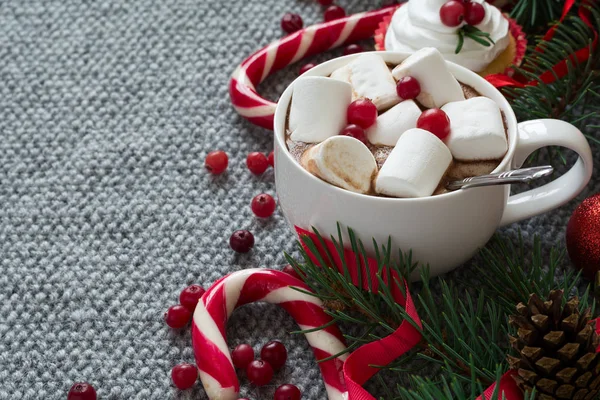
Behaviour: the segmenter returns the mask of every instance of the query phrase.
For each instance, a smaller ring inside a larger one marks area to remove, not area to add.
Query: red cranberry
[[[251,205],[251,209],[256,216],[262,218],[266,218],[271,216],[275,210],[276,206],[276,203],[273,197],[267,194],[259,194],[253,198]]]
[[[433,108],[425,111],[421,114],[417,121],[417,128],[423,129],[428,131],[432,133],[442,140],[446,138],[449,134],[451,129],[450,124],[450,120],[446,113],[440,109]]]
[[[301,67],[300,71],[300,75],[304,74],[304,73],[313,68],[317,65],[313,63],[308,63]]]
[[[272,167],[274,167],[274,153],[275,152],[271,151],[268,156],[267,158],[268,164]]]
[[[247,376],[249,381],[253,384],[257,386],[263,386],[267,384],[271,381],[274,372],[272,367],[268,362],[261,360],[254,360],[247,366],[246,371]]]
[[[363,52],[364,50],[361,45],[355,44],[350,44],[344,49],[343,54],[346,55],[354,54]]]
[[[220,174],[226,170],[228,165],[228,157],[226,153],[222,151],[213,151],[208,154],[205,160],[205,166],[211,173],[216,175]]]
[[[246,368],[254,359],[254,350],[250,345],[246,344],[240,344],[232,351],[231,356],[233,364],[236,368]]]
[[[298,279],[303,280],[300,276],[292,266],[288,264],[282,270],[282,272],[286,273]]]
[[[173,382],[177,388],[181,390],[185,390],[191,388],[197,380],[198,376],[198,371],[195,365],[185,363],[174,366],[171,372],[171,375]]]
[[[278,370],[285,364],[287,357],[287,351],[285,347],[282,342],[276,341],[271,341],[266,344],[261,350],[261,358],[266,361],[271,365],[274,370]]]
[[[194,284],[189,286],[183,290],[180,294],[179,300],[181,305],[182,305],[187,309],[192,312],[194,311],[198,302],[202,296],[206,292],[200,285]]]
[[[257,152],[253,152],[248,154],[246,162],[248,168],[253,174],[259,175],[265,172],[269,165],[267,157],[263,153]]]
[[[288,33],[292,33],[297,31],[303,28],[303,21],[300,15],[292,13],[285,13],[281,20],[281,26],[284,31]]]
[[[485,9],[483,5],[479,3],[474,2],[470,2],[465,4],[465,15],[464,17],[467,24],[472,25],[477,25],[481,23],[485,17]]]
[[[376,121],[378,113],[377,109],[373,102],[367,99],[358,99],[350,104],[347,110],[347,119],[349,124],[354,124],[364,129],[366,129],[373,125]]]
[[[289,384],[285,384],[278,387],[275,392],[274,396],[274,400],[301,400],[301,392],[297,386]]]
[[[331,5],[325,10],[324,15],[324,22],[328,22],[342,18],[346,15],[345,11],[342,7],[335,5]]]
[[[179,304],[174,306],[170,307],[164,315],[164,318],[167,325],[172,328],[177,329],[183,328],[191,320],[192,314],[187,308]]]
[[[465,5],[463,1],[457,0],[450,0],[441,7],[440,12],[440,17],[443,24],[447,26],[454,27],[459,26],[463,22],[465,15]]]
[[[318,0],[318,3],[323,6],[329,6],[333,4],[333,0]]]
[[[405,100],[410,99],[414,99],[420,94],[421,90],[420,84],[417,79],[410,76],[406,76],[399,80],[396,87],[397,93],[399,97]]]
[[[249,252],[254,245],[254,237],[250,231],[244,230],[238,230],[231,235],[229,243],[231,248],[235,251],[241,253],[245,253]]]
[[[96,400],[97,396],[96,392],[92,385],[84,382],[78,382],[73,384],[69,391],[67,396],[67,400]]]
[[[351,124],[347,126],[341,131],[340,135],[353,137],[357,139],[366,144],[367,144],[367,140],[364,129],[359,126],[354,124]]]

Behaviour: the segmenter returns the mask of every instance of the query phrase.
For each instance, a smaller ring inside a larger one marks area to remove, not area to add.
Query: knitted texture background
[[[286,11],[299,12],[307,25],[321,20],[321,7],[313,0],[101,0],[0,0],[0,400],[63,399],[73,381],[90,381],[97,389],[100,399],[206,399],[200,385],[184,393],[171,386],[170,368],[181,361],[193,362],[189,331],[174,332],[161,319],[167,307],[178,302],[179,291],[191,282],[207,286],[226,273],[251,266],[280,267],[284,264],[283,251],[294,252],[293,237],[280,212],[264,222],[254,218],[248,203],[259,192],[275,193],[272,170],[257,178],[244,167],[247,152],[272,150],[271,132],[252,126],[236,115],[230,105],[227,90],[228,76],[247,54],[281,36],[279,20]],[[325,390],[305,338],[288,334],[297,328],[291,318],[275,306],[256,304],[236,311],[228,328],[230,345],[249,342],[257,349],[268,340],[279,339],[286,343],[291,359],[270,387],[241,392],[252,399],[270,399],[275,386],[288,381],[301,387],[305,399],[325,399]],[[558,210],[519,224],[526,239],[541,233],[545,246],[562,245],[566,223],[578,200]],[[213,149],[227,150],[231,162],[227,174],[214,178],[202,168],[205,155]],[[251,229],[257,240],[253,252],[237,256],[228,246],[228,237],[234,229]],[[299,64],[271,77],[260,90],[274,100],[297,74]],[[382,3],[372,0],[339,1],[350,13],[376,8]],[[597,172],[590,186],[577,200],[600,190]],[[472,277],[473,271],[467,264],[452,274]],[[318,62],[339,54],[339,50],[313,60]],[[503,231],[514,238],[518,224]],[[600,165],[600,151],[596,148],[596,162]]]

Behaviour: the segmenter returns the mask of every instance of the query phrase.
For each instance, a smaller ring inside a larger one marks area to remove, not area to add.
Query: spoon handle
[[[513,183],[522,183],[531,181],[549,175],[553,172],[553,167],[548,165],[547,166],[543,166],[519,169],[486,175],[471,177],[458,181],[449,182],[446,187],[449,190],[454,190],[485,186],[510,184]]]

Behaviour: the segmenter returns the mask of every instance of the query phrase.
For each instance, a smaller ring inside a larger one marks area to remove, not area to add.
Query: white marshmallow
[[[289,127],[292,140],[309,143],[317,143],[339,134],[347,123],[346,115],[348,107],[352,100],[352,87],[347,83],[324,77],[300,77],[294,84],[289,116]]]
[[[451,131],[446,141],[454,158],[461,160],[489,160],[502,158],[509,149],[502,117],[499,107],[494,101],[486,97],[475,97],[464,101],[454,102],[449,103],[442,107],[451,121]]]
[[[376,193],[396,197],[424,197],[432,195],[450,165],[452,161],[452,156],[448,148],[441,140],[431,133],[422,129],[414,128],[405,132],[401,137],[383,165],[376,179],[375,186]]]
[[[421,92],[417,99],[421,104],[428,108],[439,108],[451,101],[458,101],[466,99],[459,83],[449,70],[445,60],[439,51],[434,48],[424,48],[414,53],[406,59],[392,71],[393,77],[399,80],[404,77],[411,76],[419,81],[421,88]]]
[[[331,184],[354,192],[365,193],[370,192],[371,182],[377,170],[376,160],[368,148],[360,141],[352,137],[339,135],[330,138],[306,151],[303,155],[301,161],[302,165],[311,173]]]
[[[366,131],[367,136],[370,143],[378,145],[395,146],[398,140],[403,133],[408,130],[416,127],[417,120],[421,114],[421,110],[413,100],[406,100],[396,105],[387,111],[379,115],[375,124]]]
[[[364,98],[370,99],[377,107],[378,110],[384,110],[396,104],[401,100],[398,96],[396,90],[396,84],[388,67],[382,57],[373,53],[365,53],[356,58],[355,60],[343,67],[335,71],[331,74],[331,78],[350,83],[353,89],[353,99]]]

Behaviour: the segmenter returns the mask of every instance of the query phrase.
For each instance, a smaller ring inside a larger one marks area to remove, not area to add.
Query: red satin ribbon
[[[343,367],[343,372],[349,395],[349,400],[376,400],[362,386],[380,370],[372,365],[385,366],[410,350],[421,340],[421,334],[411,323],[405,320],[401,324],[397,330],[383,339],[363,345],[350,354]],[[313,262],[319,266],[318,260],[313,253],[309,250],[304,241],[307,237],[311,239],[322,259],[328,262],[330,254],[334,265],[329,265],[326,267],[336,267],[339,272],[343,273],[342,261],[338,255],[338,251],[333,242],[323,238],[326,249],[322,245],[316,235],[299,227],[295,227],[303,247]],[[357,262],[356,254],[350,250],[344,248],[344,260],[348,268],[353,284],[359,286],[358,275],[359,267],[363,276],[369,275],[373,292],[377,292],[379,284],[377,277],[378,267],[377,262],[369,257],[366,264],[362,258]],[[396,273],[392,271],[391,276],[393,282],[405,285],[406,299],[397,284],[389,284],[388,274],[383,274],[383,281],[389,286],[395,301],[406,309],[407,314],[412,318],[421,329],[421,322],[407,286]],[[361,287],[365,290],[369,290],[367,279],[363,279]]]
[[[546,71],[539,76],[539,80],[548,84],[567,75],[569,68],[569,64],[582,63],[588,60],[590,56],[590,48],[586,47],[576,51],[567,58],[554,65],[550,70]],[[508,86],[518,87],[521,88],[527,86],[535,86],[539,84],[538,80],[533,80],[524,84],[504,74],[487,75],[485,79],[497,88]],[[597,2],[597,0],[583,0],[578,10],[578,14],[585,24],[592,29],[594,37],[591,48],[596,49],[598,42],[598,33],[594,28],[591,19],[590,11],[586,6],[591,6]],[[566,0],[564,6],[560,21],[547,31],[543,38],[544,41],[550,41],[553,37],[560,23],[562,23],[576,2],[575,0]],[[533,51],[543,52],[543,48],[539,46]]]

